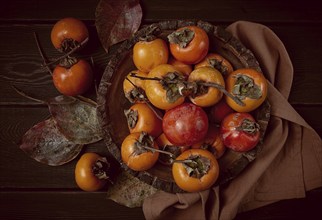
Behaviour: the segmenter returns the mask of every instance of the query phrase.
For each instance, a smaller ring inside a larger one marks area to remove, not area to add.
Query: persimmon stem
[[[144,148],[151,151],[155,151],[161,153],[169,155],[171,158],[175,158],[175,155],[173,153],[166,151],[165,151],[158,149],[150,147],[143,145],[145,146],[141,146]]]
[[[158,119],[162,120],[163,118],[155,109],[148,100],[144,94],[140,92],[140,90],[137,91],[141,94],[139,95],[142,95],[144,97],[143,101],[154,113],[157,117]],[[127,77],[126,76],[126,80],[127,80],[137,89],[139,88]]]
[[[221,85],[216,83],[204,82],[200,81],[198,82],[194,82],[198,85],[200,85],[208,87],[213,87],[219,90],[225,94],[227,96],[234,100],[238,105],[245,106],[245,103],[243,102],[237,97],[233,95],[226,90],[225,90],[224,86]],[[142,80],[153,80],[161,82],[165,79],[162,79],[157,77],[149,78],[151,77],[146,77],[138,76],[134,73],[131,73],[131,76],[134,77],[138,78]],[[167,83],[172,83],[174,84],[180,82],[178,81],[180,80],[166,80]],[[189,88],[188,84],[192,82],[185,81],[179,81]]]
[[[94,78],[93,76],[94,79],[93,81],[94,81],[95,91],[97,98],[98,96],[98,92],[97,81],[95,75],[96,77],[95,71],[96,73],[94,66],[95,68],[95,63],[93,57],[91,56],[90,58],[93,71]]]
[[[197,164],[197,162],[193,160],[189,159],[184,159],[186,160],[173,160],[172,164],[173,163],[192,163]]]
[[[133,71],[130,75],[132,76],[130,77],[135,77],[140,79],[143,80],[152,80],[159,81],[163,80],[163,79],[156,77],[152,77],[154,78],[148,77],[139,76],[135,73]]]
[[[222,92],[227,96],[234,100],[237,104],[241,106],[245,106],[245,103],[243,102],[237,97],[233,95],[226,90],[225,89],[224,87],[220,85],[215,83],[204,82],[200,82],[197,84],[209,87],[213,87],[216,88]]]
[[[81,43],[76,46],[71,50],[62,56],[59,57],[52,61],[48,63],[46,63],[42,66],[45,67],[46,67],[56,63],[57,62],[67,57],[73,53],[78,49],[84,45],[88,42],[89,38],[87,37],[86,39],[81,42]]]
[[[40,45],[40,44],[37,33],[35,32],[34,31],[34,36],[36,43],[39,53],[41,56],[43,60],[43,62],[45,65],[48,71],[52,76],[53,74],[51,70],[47,65],[47,60],[44,55],[44,53]]]

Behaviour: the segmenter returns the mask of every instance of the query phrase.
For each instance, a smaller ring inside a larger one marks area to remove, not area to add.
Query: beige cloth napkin
[[[322,186],[322,142],[319,136],[292,107],[287,101],[291,88],[293,76],[293,68],[290,59],[284,46],[277,36],[268,28],[260,24],[242,21],[238,21],[230,25],[227,29],[247,47],[254,53],[269,82],[268,99],[272,106],[271,117],[267,130],[262,151],[254,161],[235,179],[226,186],[222,186],[198,193],[192,193],[172,194],[164,192],[158,192],[145,200],[143,206],[144,214],[147,220],[162,219],[233,219],[237,213],[257,208],[280,200],[305,197],[305,192],[312,189]]]

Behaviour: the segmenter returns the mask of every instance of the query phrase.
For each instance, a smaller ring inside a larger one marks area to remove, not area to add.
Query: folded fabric
[[[269,82],[268,99],[272,107],[271,116],[265,137],[262,151],[257,157],[240,175],[225,186],[216,187],[199,193],[180,193],[174,194],[163,192],[158,192],[145,200],[143,206],[144,214],[147,220],[162,219],[233,219],[237,213],[257,208],[280,200],[305,197],[305,192],[312,189],[322,186],[322,142],[319,136],[294,109],[287,101],[291,88],[293,76],[293,67],[285,47],[278,37],[266,26],[251,22],[239,21],[230,25],[227,29],[249,49],[253,52]]]

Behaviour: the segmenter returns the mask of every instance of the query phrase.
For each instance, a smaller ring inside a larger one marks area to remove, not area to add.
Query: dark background
[[[0,158],[0,219],[42,219],[46,218],[81,219],[95,218],[114,219],[144,219],[141,208],[129,209],[105,199],[106,191],[91,193],[83,192],[76,187],[73,174],[76,160],[59,167],[49,167],[36,162],[24,154],[19,148],[17,144],[24,133],[32,126],[48,117],[49,113],[46,106],[22,97],[13,90],[10,84],[14,84],[27,93],[39,98],[53,97],[58,94],[52,83],[50,75],[38,67],[42,60],[37,49],[33,34],[37,33],[41,44],[48,58],[54,58],[60,55],[52,46],[50,40],[50,32],[53,25],[57,20],[66,17],[75,17],[84,21],[90,30],[90,42],[79,55],[86,58],[92,56],[95,62],[98,80],[103,73],[107,60],[107,55],[99,42],[94,24],[95,20],[95,11],[98,1],[60,0],[51,1],[29,0],[1,1],[0,14]],[[245,20],[261,23],[271,28],[283,42],[289,54],[294,66],[294,77],[292,89],[289,101],[299,114],[322,136],[322,59],[322,21],[321,4],[317,1],[282,1],[278,0],[262,1],[249,0],[203,1],[182,1],[178,0],[168,1],[157,0],[153,1],[143,0],[141,4],[144,16],[142,23],[146,24],[171,19],[199,19],[210,22],[216,25],[226,26],[238,20]],[[307,193],[307,198],[282,201],[256,210],[238,215],[236,219],[322,219],[322,192],[321,188]],[[82,153],[95,151],[104,155],[107,151],[102,141],[85,147]],[[94,94],[92,87],[88,95]]]

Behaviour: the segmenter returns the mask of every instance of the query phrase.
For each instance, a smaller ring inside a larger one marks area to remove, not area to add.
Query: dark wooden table
[[[23,0],[2,1],[0,9],[0,156],[0,219],[37,219],[52,218],[75,219],[93,219],[97,218],[112,219],[144,219],[141,208],[130,209],[119,205],[105,198],[106,190],[93,193],[87,193],[78,189],[74,180],[74,169],[76,160],[60,167],[50,167],[36,162],[25,155],[19,148],[17,144],[24,133],[32,126],[48,117],[49,113],[46,106],[22,97],[12,89],[11,84],[38,98],[52,97],[59,94],[52,85],[51,76],[39,67],[42,62],[32,33],[37,32],[41,44],[48,58],[58,57],[59,53],[52,46],[50,40],[50,32],[53,25],[57,20],[66,17],[75,17],[83,20],[90,29],[90,42],[80,55],[87,58],[92,56],[96,65],[97,79],[103,73],[107,60],[107,56],[98,39],[94,24],[95,18],[95,11],[98,1],[72,0],[68,1],[58,0],[53,1]],[[202,1],[187,1],[174,0],[167,2],[160,0],[149,1],[141,1],[144,15],[143,20],[144,24],[171,19],[200,19],[219,25],[226,26],[237,20],[246,20],[261,23],[271,28],[280,38],[284,43],[289,53],[294,66],[294,77],[292,90],[289,101],[304,119],[322,136],[322,29],[322,16],[320,3],[314,0],[302,1],[283,1],[279,0],[261,1],[248,0]],[[236,219],[294,219],[317,216],[321,219],[322,189],[317,189],[307,193],[307,198],[283,201],[252,211],[238,215]],[[107,149],[102,141],[97,143],[86,146],[82,152],[95,152],[106,154]],[[94,94],[93,87],[88,95]]]

